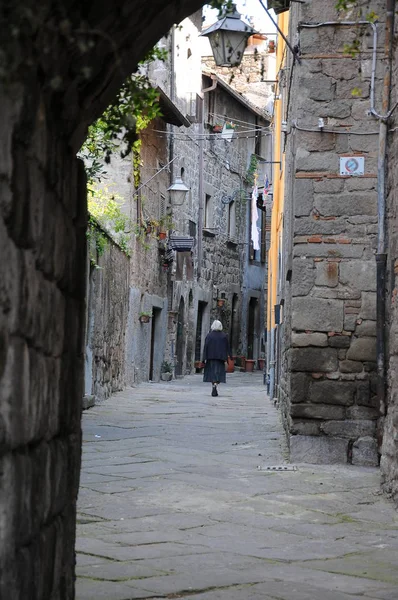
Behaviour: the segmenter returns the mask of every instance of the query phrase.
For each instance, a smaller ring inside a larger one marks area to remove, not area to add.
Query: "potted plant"
[[[213,133],[221,133],[223,130],[223,124],[219,123],[217,123],[213,125]]]
[[[260,358],[258,358],[258,369],[262,371],[264,370],[265,362],[265,358],[263,353],[262,355],[261,353]]]
[[[224,125],[222,132],[222,138],[229,140],[231,140],[234,134],[236,126],[234,123],[230,122],[226,122]]]
[[[172,364],[166,361],[163,361],[161,365],[161,380],[164,381],[170,381],[172,378],[172,373],[173,369]]]
[[[159,219],[158,224],[158,239],[161,240],[165,240],[167,237],[167,231],[172,229],[174,228],[174,224],[172,219],[172,215],[168,214],[165,214]]]
[[[225,303],[225,298],[218,298],[217,301],[217,306],[219,307],[223,307]]]
[[[256,361],[252,359],[245,359],[245,371],[248,372],[253,372],[254,370],[255,363]]]
[[[142,323],[148,323],[150,320],[152,316],[152,311],[143,311],[139,313],[139,321]]]

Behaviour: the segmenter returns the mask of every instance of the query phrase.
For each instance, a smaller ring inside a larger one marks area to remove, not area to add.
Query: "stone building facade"
[[[229,336],[233,353],[255,360],[265,353],[264,291],[266,267],[265,236],[265,212],[257,211],[261,250],[254,252],[251,246],[251,199],[254,171],[261,171],[261,161],[270,160],[271,140],[265,111],[251,104],[215,73],[203,72],[200,48],[201,14],[201,10],[170,32],[159,44],[169,51],[166,64],[158,61],[150,66],[148,73],[153,86],[158,88],[162,117],[155,119],[141,135],[142,142],[140,180],[133,185],[133,169],[130,157],[124,160],[114,157],[106,170],[115,190],[125,198],[124,211],[129,213],[132,228],[127,327],[125,339],[126,365],[126,383],[130,385],[145,380],[159,380],[163,361],[171,364],[176,378],[195,371],[195,363],[201,362],[204,340],[213,318],[220,317]],[[175,205],[168,191],[176,176],[180,176],[189,190],[183,203]],[[233,135],[229,138],[215,129],[227,123],[233,123]],[[140,323],[139,313],[143,311],[152,312],[149,323]],[[161,222],[167,223],[165,240],[158,240]],[[152,232],[144,234],[145,224],[153,224]],[[181,243],[189,243],[181,249]]]
[[[277,388],[290,440],[291,460],[305,462],[346,462],[363,465],[377,465],[382,423],[380,419],[376,385],[376,317],[377,189],[379,120],[369,113],[374,105],[380,112],[385,65],[383,61],[384,23],[377,24],[378,37],[375,42],[373,24],[343,25],[342,21],[356,21],[373,10],[383,18],[382,2],[360,2],[349,15],[338,13],[333,2],[318,1],[292,5],[290,11],[289,38],[299,48],[300,58],[293,61],[292,54],[280,75],[280,87],[284,94],[285,145],[286,153],[284,231],[284,266],[282,270],[281,292],[283,320],[278,327],[280,343]],[[350,43],[359,48],[350,55],[343,48]],[[376,69],[372,76],[372,60],[377,57]]]

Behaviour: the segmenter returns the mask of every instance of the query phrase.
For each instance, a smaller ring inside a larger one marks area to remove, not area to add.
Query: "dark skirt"
[[[204,371],[203,382],[221,382],[225,384],[226,380],[225,361],[219,360],[211,359],[213,360],[207,360],[205,364]]]

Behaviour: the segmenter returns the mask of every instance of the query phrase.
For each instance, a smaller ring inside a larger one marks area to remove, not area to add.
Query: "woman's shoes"
[[[212,394],[213,397],[218,396],[217,385],[213,384],[211,396]]]

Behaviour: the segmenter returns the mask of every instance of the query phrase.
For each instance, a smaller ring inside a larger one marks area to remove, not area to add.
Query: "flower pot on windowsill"
[[[159,240],[165,240],[167,237],[167,232],[165,231],[159,231],[158,236]]]
[[[248,372],[253,372],[254,370],[255,363],[256,361],[252,359],[246,359],[245,362],[245,371]]]
[[[214,125],[213,128],[213,133],[221,133],[223,130],[223,125]]]

